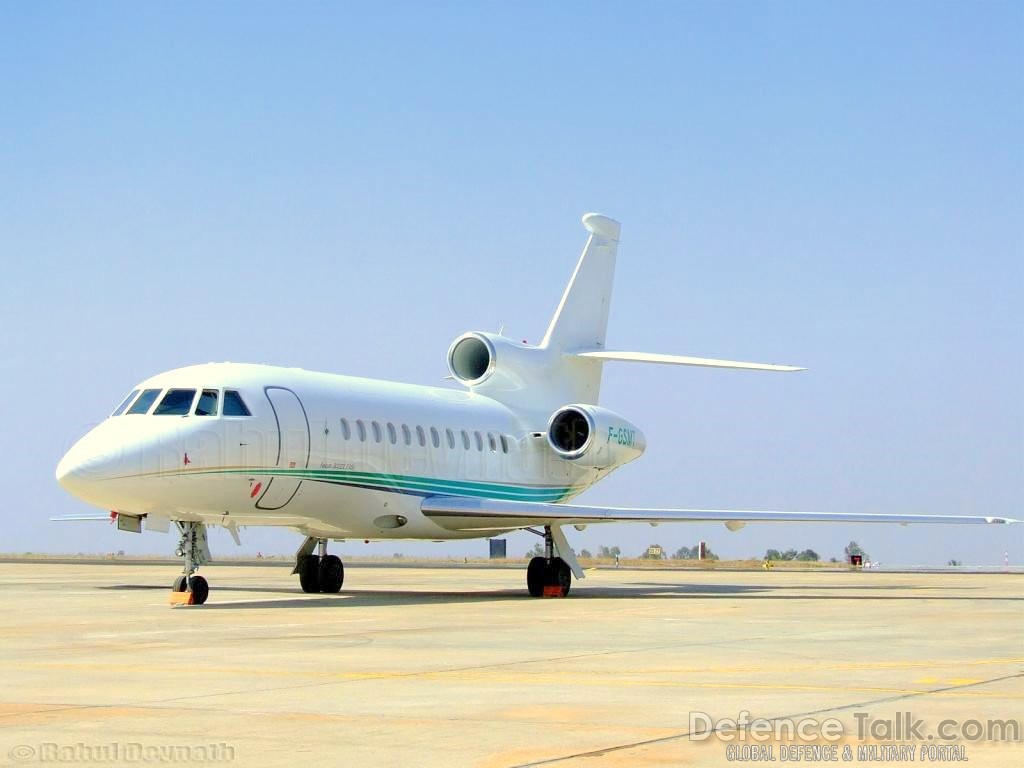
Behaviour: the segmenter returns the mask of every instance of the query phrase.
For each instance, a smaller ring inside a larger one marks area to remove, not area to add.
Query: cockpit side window
[[[127,411],[127,415],[134,415],[147,413],[161,391],[160,389],[145,389],[134,403]]]
[[[196,393],[196,389],[169,389],[159,404],[154,411],[153,415],[170,415],[187,416],[191,409],[192,403]]]
[[[216,416],[218,412],[218,404],[219,394],[217,389],[204,389],[198,399],[194,413],[198,416]]]
[[[223,416],[251,416],[251,413],[241,396],[237,391],[231,390],[225,390],[224,394],[223,411]]]
[[[112,416],[118,416],[122,414],[134,398],[138,394],[139,390],[135,389],[125,398],[111,415]]]

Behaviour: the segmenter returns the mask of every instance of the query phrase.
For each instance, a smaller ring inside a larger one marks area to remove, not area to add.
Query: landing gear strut
[[[293,573],[298,573],[301,589],[307,593],[339,593],[344,580],[344,568],[339,556],[326,554],[327,539],[308,537],[296,553],[296,565]],[[312,554],[315,547],[318,554]]]
[[[207,540],[206,526],[202,523],[187,521],[175,521],[181,535],[176,555],[184,560],[183,574],[176,579],[172,587],[173,592],[191,592],[191,603],[200,605],[206,602],[209,592],[209,585],[204,577],[195,575],[195,571],[202,565],[211,561]]]
[[[532,558],[527,568],[527,583],[529,594],[533,597],[537,597],[557,591],[558,596],[566,596],[570,590],[572,573],[570,567],[562,557],[556,557],[553,537],[550,526],[545,526],[544,532],[545,548],[545,556]]]

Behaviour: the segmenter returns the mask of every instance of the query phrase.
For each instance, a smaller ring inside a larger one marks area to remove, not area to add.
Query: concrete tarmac
[[[0,765],[123,764],[398,766],[712,766],[743,763],[771,765],[799,755],[803,764],[881,765],[914,756],[914,762],[966,758],[971,766],[1024,766],[1024,741],[1001,741],[1024,721],[1024,577],[1010,574],[926,574],[597,570],[562,600],[525,597],[525,570],[361,567],[350,571],[341,595],[305,595],[282,567],[207,567],[212,594],[206,606],[172,608],[167,604],[173,566],[0,564],[3,615],[0,638]],[[749,730],[727,742],[729,731],[694,739],[707,720],[742,718],[772,718],[766,740]],[[965,733],[971,740],[945,741],[936,732],[943,720],[957,721],[940,735]],[[822,723],[834,717],[846,732],[821,734]],[[790,732],[802,724],[806,739]]]

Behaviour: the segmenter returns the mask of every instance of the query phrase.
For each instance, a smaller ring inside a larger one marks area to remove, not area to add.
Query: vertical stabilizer
[[[583,215],[582,222],[590,235],[574,272],[540,346],[559,355],[585,350],[604,350],[620,227],[616,220],[594,213]],[[563,358],[564,371],[579,403],[597,403],[602,369],[602,360],[577,357],[570,354]]]
[[[579,350],[591,350],[604,348],[619,237],[620,225],[616,220],[594,213],[584,215],[582,221],[590,235],[575,270],[541,344],[541,348],[550,348],[564,353]]]

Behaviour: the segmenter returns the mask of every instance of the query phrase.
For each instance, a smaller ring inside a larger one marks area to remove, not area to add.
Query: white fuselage
[[[556,455],[545,438],[549,412],[513,410],[492,398],[466,391],[410,385],[261,365],[223,363],[187,367],[161,374],[139,384],[137,391],[160,390],[146,413],[113,415],[95,427],[66,454],[56,472],[62,484],[80,499],[123,515],[145,516],[149,527],[160,528],[161,521],[188,520],[229,526],[264,525],[293,527],[307,535],[324,537],[449,539],[480,535],[444,529],[421,514],[420,505],[425,497],[446,495],[557,503],[577,495],[612,470],[583,467]],[[154,415],[154,411],[170,389],[195,393],[184,415]],[[225,415],[225,393],[237,391],[251,415]],[[197,405],[202,392],[216,391],[216,415],[197,415]]]

